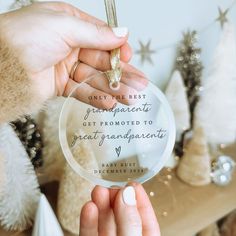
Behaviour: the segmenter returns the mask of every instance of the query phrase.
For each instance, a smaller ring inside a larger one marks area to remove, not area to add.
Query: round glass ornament
[[[176,133],[174,119],[172,111],[163,93],[154,85],[149,80],[141,79],[136,73],[123,72],[119,86],[114,89],[109,85],[109,81],[106,73],[99,72],[89,78],[85,81],[76,85],[64,103],[60,116],[59,125],[59,136],[60,142],[65,158],[73,170],[82,177],[96,185],[100,185],[106,187],[123,187],[129,182],[133,181],[143,183],[157,174],[164,165],[170,156],[174,146]]]

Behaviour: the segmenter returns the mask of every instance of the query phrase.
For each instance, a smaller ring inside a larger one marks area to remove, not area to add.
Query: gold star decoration
[[[151,56],[152,54],[156,53],[156,51],[152,49],[151,48],[151,41],[150,39],[146,45],[140,41],[139,40],[140,48],[140,49],[136,51],[136,54],[140,55],[141,59],[141,63],[143,64],[147,61],[151,64],[153,65],[153,62]]]
[[[227,9],[223,11],[220,7],[218,7],[219,15],[217,19],[215,20],[219,22],[220,22],[221,27],[222,29],[224,25],[228,20],[227,15],[229,11],[229,8],[227,8]]]

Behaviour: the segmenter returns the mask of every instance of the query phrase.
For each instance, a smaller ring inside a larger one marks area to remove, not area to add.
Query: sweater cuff
[[[33,114],[41,109],[44,103],[50,96],[41,91],[40,82],[31,80],[28,76],[24,68],[19,60],[15,54],[10,48],[4,40],[0,39],[0,124],[18,119],[20,116],[25,115]]]

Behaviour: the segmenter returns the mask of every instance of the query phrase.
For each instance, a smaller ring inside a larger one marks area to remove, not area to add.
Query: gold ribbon
[[[120,82],[122,74],[122,71],[120,65],[120,48],[118,48],[113,50],[112,50],[110,54],[110,61],[112,70],[108,71],[105,72],[106,75],[109,81],[109,85],[111,89],[115,90],[119,90],[120,86]],[[118,26],[116,11],[116,9],[115,0],[104,0],[105,4],[107,19],[108,25],[113,28]]]

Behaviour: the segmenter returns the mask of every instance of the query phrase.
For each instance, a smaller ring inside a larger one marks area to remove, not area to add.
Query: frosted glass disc
[[[158,173],[168,159],[172,152],[175,140],[175,127],[173,115],[169,105],[165,97],[159,89],[149,81],[144,81],[136,79],[137,75],[130,73],[125,75],[121,82],[119,90],[115,91],[109,88],[108,82],[105,74],[100,73],[91,77],[84,82],[76,85],[64,104],[61,112],[59,126],[59,136],[61,145],[65,158],[73,170],[81,176],[95,184],[107,187],[118,186],[125,186],[127,182],[134,181],[142,183],[149,179]]]

